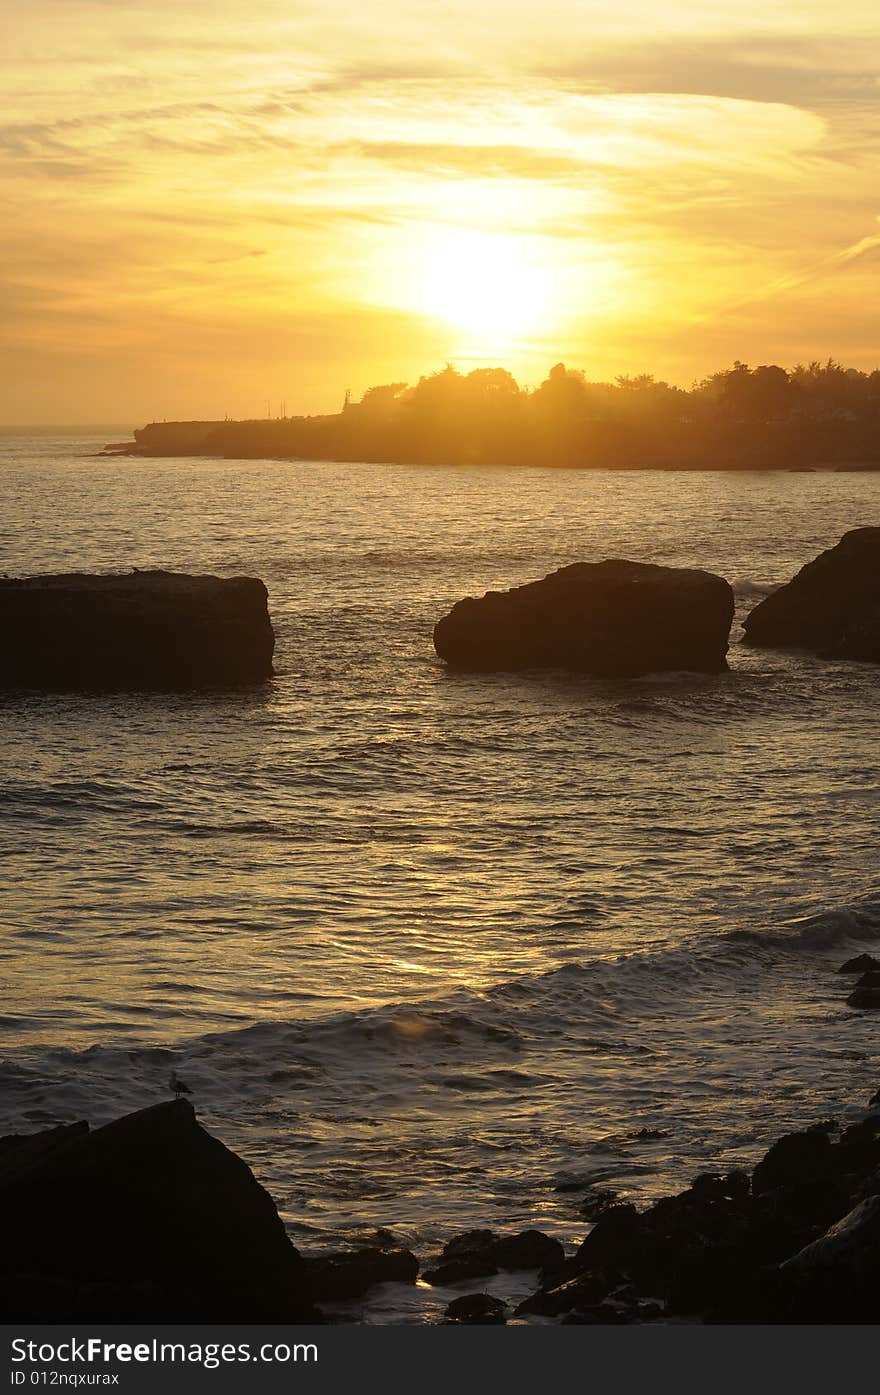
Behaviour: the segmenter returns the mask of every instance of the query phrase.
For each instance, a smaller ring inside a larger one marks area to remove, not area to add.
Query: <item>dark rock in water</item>
[[[784,1320],[795,1323],[814,1322],[873,1323],[880,1321],[880,1196],[873,1195],[858,1205],[825,1233],[779,1267],[781,1299]]]
[[[632,1254],[637,1252],[641,1244],[643,1228],[643,1219],[631,1203],[624,1203],[611,1207],[602,1214],[577,1251],[573,1263],[577,1269],[600,1268],[610,1264],[625,1266]]]
[[[699,1174],[691,1183],[691,1193],[696,1198],[704,1198],[708,1201],[722,1199],[739,1199],[747,1197],[751,1189],[751,1180],[747,1172],[736,1170],[726,1174],[710,1173]]]
[[[468,1280],[489,1277],[498,1272],[498,1266],[481,1254],[477,1254],[471,1257],[435,1261],[433,1265],[423,1273],[424,1280],[432,1286],[445,1286]]]
[[[856,989],[865,988],[880,989],[880,971],[872,970],[864,973],[859,977],[855,984]]]
[[[414,1283],[418,1275],[419,1265],[415,1256],[408,1250],[398,1247],[386,1248],[364,1247],[357,1250],[303,1258],[302,1262],[305,1281],[310,1298],[314,1301],[342,1301],[361,1296],[371,1287],[384,1282]]]
[[[806,1130],[785,1135],[775,1142],[753,1170],[752,1187],[755,1196],[782,1186],[823,1179],[828,1175],[834,1160],[831,1142],[826,1127],[816,1126]]]
[[[613,1321],[642,1321],[655,1315],[658,1301],[674,1313],[734,1312],[744,1292],[751,1297],[756,1276],[765,1266],[779,1262],[814,1237],[846,1206],[847,1190],[830,1174],[820,1182],[754,1196],[746,1173],[702,1174],[685,1192],[661,1200],[641,1215],[629,1207],[615,1207],[599,1220],[573,1259],[522,1306],[522,1311],[553,1315],[575,1311],[592,1313],[591,1321],[608,1320],[610,1303],[620,1305]],[[851,1153],[852,1162],[868,1163]]]
[[[461,1296],[452,1301],[447,1307],[444,1321],[445,1325],[505,1325],[507,1305],[501,1300],[485,1293],[476,1293]]]
[[[828,657],[880,662],[880,527],[866,527],[847,532],[839,543],[802,568],[792,581],[764,599],[748,616],[743,627],[746,643],[762,647],[809,649]]]
[[[848,1006],[862,1010],[875,1010],[880,1009],[880,987],[857,987],[848,996],[846,1000]]]
[[[618,1194],[610,1189],[595,1188],[583,1198],[579,1208],[579,1214],[586,1220],[595,1221],[619,1201]]]
[[[732,591],[726,580],[706,572],[615,560],[572,564],[534,583],[459,601],[433,630],[436,653],[454,669],[480,672],[556,668],[611,677],[629,677],[655,671],[683,670],[714,672],[725,670],[729,631],[735,609]]]
[[[561,1320],[561,1325],[626,1325],[651,1321],[664,1315],[663,1305],[653,1300],[633,1299],[626,1297],[617,1297],[614,1293],[597,1305],[566,1313]]]
[[[607,1297],[616,1283],[615,1274],[597,1270],[591,1270],[560,1282],[548,1284],[521,1302],[515,1311],[517,1315],[534,1314],[544,1316],[554,1316],[575,1311],[583,1311],[594,1307]]]
[[[566,1313],[561,1320],[561,1325],[571,1326],[625,1325],[629,1320],[613,1305],[602,1303],[594,1307]]]
[[[0,1152],[0,1289],[7,1321],[224,1322],[285,1322],[314,1319],[306,1294],[302,1261],[288,1238],[272,1200],[244,1162],[198,1125],[191,1104],[180,1099],[133,1114],[93,1131],[84,1123],[29,1137],[6,1139]]]
[[[665,1314],[699,1316],[706,1322],[878,1321],[880,1313],[880,1221],[880,1139],[880,1118],[870,1115],[844,1129],[837,1140],[838,1126],[832,1119],[778,1139],[749,1177],[744,1171],[700,1174],[684,1192],[662,1199],[640,1214],[628,1205],[614,1205],[600,1217],[574,1257],[545,1278],[541,1288],[522,1302],[516,1312],[543,1315],[586,1324],[644,1322]]]
[[[498,1267],[505,1270],[521,1270],[534,1268],[549,1269],[562,1263],[565,1258],[565,1250],[560,1241],[540,1231],[532,1229],[499,1239],[493,1247],[493,1254]]]
[[[862,973],[869,971],[880,971],[880,960],[869,954],[863,953],[846,961],[836,972],[846,974]]]
[[[424,1274],[425,1280],[434,1285],[443,1285],[479,1277],[487,1277],[497,1273],[499,1269],[516,1270],[535,1268],[547,1269],[562,1264],[565,1257],[564,1248],[559,1241],[537,1230],[530,1230],[506,1237],[500,1237],[490,1230],[474,1230],[455,1237],[447,1243],[439,1257]]]
[[[459,1234],[451,1238],[443,1248],[442,1255],[449,1258],[458,1257],[494,1245],[498,1239],[497,1233],[489,1229],[476,1229]]]
[[[474,1278],[487,1277],[497,1273],[498,1265],[493,1253],[493,1247],[498,1238],[494,1231],[485,1229],[466,1232],[453,1238],[446,1243],[439,1257],[423,1274],[423,1278],[432,1285],[444,1285]]]
[[[0,580],[0,687],[54,689],[181,689],[256,683],[271,677],[274,636],[267,608],[267,592],[262,580],[244,577],[228,578],[147,571],[121,575],[70,574]]]

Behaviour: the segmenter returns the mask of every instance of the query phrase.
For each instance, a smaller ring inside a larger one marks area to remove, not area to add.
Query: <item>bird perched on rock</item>
[[[172,1071],[169,1078],[169,1086],[174,1093],[176,1099],[184,1095],[191,1095],[193,1090],[179,1077],[175,1071]]]

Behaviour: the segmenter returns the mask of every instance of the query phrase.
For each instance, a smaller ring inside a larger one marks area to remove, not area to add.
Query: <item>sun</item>
[[[548,275],[527,255],[514,236],[473,230],[455,230],[442,235],[426,249],[421,298],[423,308],[432,316],[448,321],[478,339],[498,341],[519,339],[537,330],[548,311]]]

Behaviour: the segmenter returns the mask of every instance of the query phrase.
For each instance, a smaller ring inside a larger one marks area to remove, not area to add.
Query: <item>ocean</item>
[[[247,1160],[272,1193],[296,1244],[312,1249],[349,1243],[383,1226],[425,1256],[463,1228],[538,1226],[571,1242],[585,1233],[579,1202],[592,1184],[644,1202],[708,1170],[752,1164],[779,1132],[830,1116],[853,1117],[877,1085],[876,1020],[848,1009],[837,964],[880,938],[877,667],[743,648],[739,624],[752,605],[851,527],[880,522],[880,476],[868,473],[683,473],[95,458],[107,435],[0,436],[0,572],[164,568],[264,578],[277,637],[275,681],[255,691],[190,695],[0,695],[0,980],[0,1134],[86,1117],[96,1123],[166,1098],[172,1067],[190,1084],[200,1119]],[[569,562],[612,557],[705,568],[728,577],[738,600],[727,675],[667,674],[624,683],[567,675],[450,675],[432,652],[432,625],[458,598],[535,579]],[[365,1321],[420,1321],[431,1299],[423,1290],[370,1299]]]

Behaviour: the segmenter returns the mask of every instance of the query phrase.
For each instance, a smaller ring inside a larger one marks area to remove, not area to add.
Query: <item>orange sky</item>
[[[829,354],[866,369],[880,364],[877,296],[880,261],[880,13],[874,0],[704,4],[673,0],[661,14],[650,0],[545,0],[541,5],[482,0],[406,0],[370,7],[346,0],[2,0],[4,112],[0,129],[2,200],[0,422],[144,421],[164,417],[263,415],[286,399],[288,412],[337,410],[345,389],[419,376],[444,364],[503,363],[525,383],[538,382],[559,357],[597,377],[649,370],[683,384],[736,358],[787,363]]]

